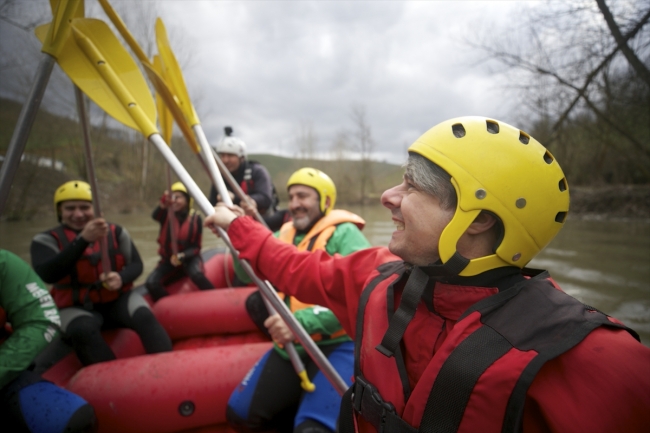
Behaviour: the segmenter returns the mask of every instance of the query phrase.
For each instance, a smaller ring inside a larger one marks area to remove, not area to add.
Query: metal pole
[[[305,350],[315,363],[341,396],[349,388],[341,377],[308,334],[295,318],[289,309],[279,297],[268,281],[262,281],[255,273],[248,261],[240,259],[240,263],[247,274],[256,284],[265,298],[279,314],[300,342]],[[183,166],[170,149],[159,134],[152,134],[149,139],[161,153],[179,178],[186,186],[191,196],[195,199],[200,210],[207,216],[214,214],[214,209],[206,197]],[[227,245],[234,257],[238,257],[238,253],[232,244],[226,232],[222,228],[217,228],[217,233]]]
[[[203,158],[207,164],[209,173],[217,190],[221,196],[223,201],[228,205],[233,205],[222,177],[219,173],[215,160],[210,151],[211,147],[207,141],[207,139],[200,124],[196,124],[192,128],[199,143]]]
[[[99,192],[94,165],[90,136],[89,120],[87,115],[86,106],[84,100],[84,95],[77,85],[74,86],[76,103],[83,136],[85,161],[87,170],[87,176],[91,187],[95,217],[104,217],[101,209]],[[111,271],[111,265],[108,253],[107,236],[104,236],[99,239],[101,255],[102,271],[107,274]]]
[[[43,53],[35,76],[35,80],[25,103],[22,108],[5,156],[5,159],[0,168],[0,216],[4,210],[18,166],[26,145],[27,140],[43,97],[51,72],[56,61],[50,54]]]

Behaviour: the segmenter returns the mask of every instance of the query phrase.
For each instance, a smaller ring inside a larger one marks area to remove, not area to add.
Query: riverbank
[[[570,188],[571,201],[570,205],[569,218],[597,220],[618,220],[623,219],[650,220],[650,185],[605,185],[603,186],[574,186]],[[70,179],[65,173],[46,168],[33,166],[29,164],[22,164],[14,182],[5,210],[0,217],[0,221],[16,221],[36,219],[50,215],[54,216],[52,197],[54,188]],[[137,192],[127,187],[125,183],[105,181],[101,186],[102,204],[105,214],[127,214],[141,212],[148,212],[155,206],[156,202],[139,201]],[[343,207],[351,204],[342,199],[343,194],[339,194],[338,206]],[[282,202],[279,207],[285,207],[286,203]],[[378,197],[374,202],[379,202]]]
[[[570,189],[571,199],[569,217],[582,219],[605,220],[632,219],[650,220],[650,185],[607,185],[605,186],[590,187],[578,186]]]

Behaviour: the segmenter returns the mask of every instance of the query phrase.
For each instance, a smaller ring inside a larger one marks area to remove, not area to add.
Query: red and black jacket
[[[378,267],[380,274],[365,288],[361,296],[356,324],[355,383],[342,399],[340,432],[355,432],[356,421],[369,423],[379,432],[472,432],[477,431],[512,432],[521,431],[524,405],[528,389],[544,364],[568,351],[582,341],[590,332],[600,327],[625,329],[638,340],[638,334],[593,308],[583,304],[558,289],[545,271],[508,289],[481,299],[462,314],[440,348],[426,367],[415,388],[411,391],[399,341],[390,341],[401,336],[389,335],[390,324],[400,320],[395,314],[393,298],[395,285],[405,276],[406,269],[403,262],[391,262]],[[378,326],[378,317],[383,317],[380,332],[366,332],[368,314],[374,318],[373,326]],[[406,402],[415,400],[417,408],[410,407],[411,424],[397,414],[404,413]],[[378,299],[374,294],[381,295],[382,290],[374,291],[381,286],[387,287],[385,299]],[[414,419],[419,417],[419,428],[412,427]],[[385,345],[392,346],[396,351],[386,351]],[[381,396],[392,396],[392,402],[387,401]],[[360,353],[364,353],[363,366],[360,361]],[[353,412],[364,420],[355,419]]]
[[[175,213],[174,223],[177,224],[176,230],[177,238],[177,250],[184,253],[186,259],[200,254],[201,249],[202,229],[202,220],[199,214],[192,209],[187,213]],[[159,245],[158,253],[161,258],[168,261],[171,257],[173,253],[171,242],[171,226],[168,217],[168,211],[157,206],[152,216],[154,220],[160,222],[161,226],[157,241]]]

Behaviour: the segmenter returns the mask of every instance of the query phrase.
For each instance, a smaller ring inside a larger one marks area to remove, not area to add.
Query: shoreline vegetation
[[[79,126],[75,119],[58,116],[41,109],[37,116],[25,149],[24,159],[18,167],[9,197],[0,221],[28,220],[54,214],[52,198],[55,187],[71,179],[87,179]],[[102,208],[105,213],[130,213],[151,210],[166,187],[166,164],[162,156],[136,134],[124,129],[113,129],[103,124],[91,127],[91,139]],[[338,187],[337,203],[341,206],[353,204],[376,204],[384,190],[401,182],[403,173],[400,161],[383,162],[372,160],[328,160],[291,158],[267,154],[249,155],[250,160],[257,160],[269,170],[281,200],[280,207],[286,207],[286,182],[294,171],[303,167],[314,167],[328,173]],[[565,167],[571,198],[569,219],[615,220],[629,219],[650,221],[650,184],[637,184],[619,185],[596,182],[590,186],[576,184],[573,180],[582,178],[573,165]],[[208,194],[210,184],[201,163],[180,137],[174,137],[172,148],[181,163],[194,178],[201,190]],[[0,98],[0,166],[6,152],[21,106],[18,102]]]
[[[600,186],[578,186],[570,187],[571,204],[568,218],[605,221],[622,220],[646,220],[650,223],[650,185],[604,185]],[[0,217],[0,222],[28,220],[54,214],[52,199],[54,189],[59,185],[76,177],[67,173],[44,167],[37,167],[24,160],[19,167],[5,210]],[[100,180],[101,202],[104,212],[126,214],[143,211],[148,213],[158,200],[158,194],[140,199],[128,181],[104,181]],[[399,181],[402,171],[400,166],[394,164],[394,172],[374,183],[376,188],[380,182],[382,188],[387,188]],[[286,194],[282,187],[286,181],[287,174],[271,173],[281,199],[280,208],[286,207]],[[290,160],[295,167],[320,165],[319,169],[328,170],[323,165],[335,164],[330,161],[314,161]],[[349,199],[355,195],[340,191],[337,204],[341,206],[361,203],[358,199]],[[365,204],[378,204],[382,189],[375,188],[375,192],[368,195],[364,201]],[[252,159],[264,160],[267,155],[258,155]],[[209,186],[199,184],[203,191],[207,193]],[[165,188],[159,187],[160,193]],[[347,162],[353,164],[355,160]],[[207,177],[201,173],[202,178]]]

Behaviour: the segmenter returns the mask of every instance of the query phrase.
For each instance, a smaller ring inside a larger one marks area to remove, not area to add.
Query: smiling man
[[[30,250],[33,268],[43,281],[52,285],[51,294],[60,311],[63,336],[74,348],[83,366],[115,359],[115,354],[102,337],[100,330],[117,327],[128,327],[137,332],[147,353],[171,351],[172,347],[170,338],[155,317],[144,298],[131,290],[133,281],[142,273],[143,265],[140,256],[127,231],[119,225],[109,223],[103,218],[94,215],[90,185],[84,181],[75,180],[65,183],[56,189],[54,196],[54,206],[60,225],[35,236],[31,244]],[[111,269],[108,273],[102,266],[100,240],[105,237]]]
[[[261,230],[250,218],[242,218],[220,205],[206,223],[226,228],[242,259],[248,260],[256,272],[286,294],[331,308],[355,343],[355,382],[343,399],[339,423],[341,432],[414,432],[418,431],[551,432],[644,432],[650,428],[650,349],[640,344],[636,333],[609,316],[583,304],[561,291],[546,272],[526,269],[525,265],[554,238],[565,222],[570,201],[566,178],[554,157],[530,135],[508,124],[481,117],[466,117],[448,120],[430,129],[410,146],[403,183],[383,193],[382,202],[391,212],[396,229],[387,248],[372,248],[343,257],[300,253]]]
[[[296,339],[293,334],[278,314],[270,316],[258,291],[247,298],[246,307],[253,321],[277,343],[253,368],[241,385],[235,389],[229,401],[227,415],[230,424],[241,432],[269,430],[318,433],[329,433],[335,431],[340,397],[332,386],[305,355],[300,345],[296,347],[303,356],[309,376],[316,386],[314,392],[304,392],[301,388],[300,380],[293,369],[283,345]],[[335,185],[331,178],[321,171],[313,168],[303,168],[292,174],[288,181],[289,211],[293,220],[284,224],[275,234],[281,241],[296,246],[299,251],[324,251],[328,254],[344,256],[371,246],[361,231],[365,224],[365,220],[350,212],[334,208],[337,194]],[[353,344],[332,311],[319,305],[310,305],[299,302],[294,297],[286,297],[285,301],[299,322],[312,337],[340,375],[349,385],[353,372]],[[245,282],[249,279],[239,265],[235,267],[239,278]]]

